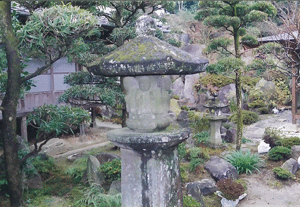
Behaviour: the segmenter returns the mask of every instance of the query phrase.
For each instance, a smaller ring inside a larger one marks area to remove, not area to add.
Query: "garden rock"
[[[199,180],[198,184],[200,188],[202,195],[205,196],[210,195],[217,191],[217,187],[214,180],[210,179],[204,179],[200,181]]]
[[[154,18],[153,18],[148,15],[141,15],[136,21],[136,26],[135,24],[136,30],[136,34],[141,35],[153,35],[155,34],[156,26]]]
[[[173,92],[173,94],[179,96],[180,99],[184,98],[183,97],[184,84],[182,78],[177,78],[173,83],[171,89]]]
[[[300,156],[300,145],[294,145],[293,147],[292,145],[291,152],[291,157],[297,160]]]
[[[104,178],[99,169],[100,167],[100,163],[96,157],[90,155],[87,162],[87,179],[89,184],[91,185],[95,184],[100,186],[101,185]]]
[[[109,119],[113,118],[118,117],[118,115],[112,107],[103,105],[104,106],[99,106],[100,110],[100,113],[102,117]]]
[[[101,153],[94,156],[98,159],[98,161],[101,163],[99,164],[104,164],[106,162],[111,161],[115,159],[121,159],[120,157],[114,154],[108,153]]]
[[[121,182],[120,180],[116,180],[112,182],[110,186],[108,194],[111,195],[115,195],[121,193]]]
[[[77,153],[73,154],[67,157],[67,161],[72,162],[73,162],[78,159],[82,157],[83,155],[83,153]]]
[[[298,169],[298,163],[295,159],[291,158],[288,160],[283,164],[281,168],[286,169],[292,173],[293,174],[295,174]]]
[[[207,162],[204,167],[208,172],[211,176],[216,182],[222,179],[230,178],[234,180],[237,179],[238,179],[238,173],[234,166],[225,160],[220,158],[216,156],[212,156],[210,160],[210,161]]]
[[[190,34],[183,33],[182,35],[181,33],[180,40],[180,41],[184,43],[184,45],[188,45],[191,39],[189,35]],[[186,51],[183,47],[182,49]]]
[[[189,125],[189,115],[188,111],[182,110],[179,114],[177,118],[177,122],[181,125],[180,126],[184,127],[188,127]]]
[[[266,143],[262,140],[261,140],[259,145],[258,148],[258,154],[266,153],[271,149],[270,145]]]
[[[198,96],[197,92],[194,88],[194,86],[199,80],[199,74],[193,74],[191,75],[186,75],[185,77],[184,90],[183,92],[185,100],[186,98],[187,104],[187,105],[191,107],[195,107],[197,104],[198,100]]]
[[[220,131],[221,134],[225,134],[227,130],[225,127],[221,126]]]
[[[275,83],[271,81],[268,81],[263,78],[259,81],[258,81],[255,87],[257,89],[261,91],[262,91],[265,96],[269,97],[276,92],[276,90]]]
[[[202,204],[203,207],[204,205],[203,197],[202,195],[200,187],[199,182],[190,182],[192,183],[188,183],[186,186],[187,191],[187,195],[191,196],[196,200]]]
[[[66,143],[65,142],[63,139],[55,138],[50,139],[42,148],[42,151],[40,152],[45,153],[48,155],[54,154],[58,154],[62,151],[65,146]]]

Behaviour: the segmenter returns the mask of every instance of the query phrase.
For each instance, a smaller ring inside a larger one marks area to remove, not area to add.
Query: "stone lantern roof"
[[[192,55],[157,38],[152,36],[147,36],[139,36],[113,51],[113,52],[95,61],[88,65],[88,70],[95,75],[110,76],[130,76],[153,75],[167,75],[190,74],[204,72],[209,62],[207,59],[203,59]]]

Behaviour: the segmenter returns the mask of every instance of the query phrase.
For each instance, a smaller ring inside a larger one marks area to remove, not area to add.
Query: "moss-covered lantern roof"
[[[93,62],[88,66],[88,70],[95,75],[110,76],[128,76],[151,75],[165,75],[190,74],[204,72],[209,62],[208,60],[193,56],[193,55],[169,44],[155,37],[149,36],[139,36],[134,39],[126,43],[109,54]]]

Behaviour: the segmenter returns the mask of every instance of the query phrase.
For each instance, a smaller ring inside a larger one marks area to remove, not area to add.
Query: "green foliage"
[[[262,160],[258,157],[258,154],[251,154],[251,152],[249,150],[245,152],[240,151],[236,151],[226,156],[225,159],[233,165],[237,170],[239,174],[244,173],[248,174],[252,174],[253,171],[258,170],[258,169],[261,165]]]
[[[176,47],[180,47],[181,46],[181,42],[176,40],[177,39],[171,38],[166,40],[168,41],[167,42],[172,45]]]
[[[280,145],[287,148],[291,149],[292,147],[292,146],[296,145],[300,145],[300,138],[298,137],[287,137],[289,138],[285,138],[277,140],[276,145]]]
[[[269,15],[267,16],[274,17],[275,17],[277,13],[277,9],[275,7],[271,2],[263,1],[258,1],[254,3],[251,7],[251,9],[260,11],[264,12]]]
[[[177,100],[179,100],[181,98],[177,95],[173,95],[172,99],[173,98]]]
[[[206,69],[207,72],[216,74],[227,73],[227,74],[239,69],[242,67],[243,67],[244,63],[241,59],[233,57],[227,57],[229,58],[224,58],[217,62],[218,63],[208,65]]]
[[[164,34],[163,33],[160,29],[156,29],[155,32],[154,36],[162,40],[164,39]]]
[[[232,42],[232,40],[228,38],[220,37],[222,38],[213,39],[207,47],[206,50],[206,52],[210,53],[216,51],[218,51],[220,47],[221,48],[227,48]]]
[[[259,118],[257,113],[255,112],[244,110],[242,110],[242,116],[243,124],[248,125],[252,124],[258,121],[258,117]],[[234,113],[228,118],[231,122],[236,123],[237,121],[237,114],[236,112]]]
[[[203,86],[207,88],[208,85],[217,86],[215,87],[222,88],[224,86],[225,86],[234,82],[235,81],[225,76],[216,74],[206,74],[206,75],[200,78],[200,82],[199,83],[203,85]],[[197,85],[196,86],[197,88]]]
[[[114,160],[107,162],[100,166],[100,170],[104,175],[105,180],[109,183],[110,183],[115,180],[120,180],[121,178],[121,160],[119,159],[114,159]]]
[[[269,159],[275,161],[284,160],[282,159],[287,159],[289,158],[291,154],[291,150],[289,148],[281,146],[277,146],[273,148],[268,152]]]
[[[272,60],[266,59],[265,60],[259,59],[255,59],[248,65],[247,65],[245,69],[246,71],[255,70],[257,75],[258,76],[264,73],[266,70],[275,69],[276,65],[275,64]]]
[[[201,132],[205,130],[209,130],[210,128],[210,121],[204,116],[199,116],[192,112],[190,112],[189,115],[190,126],[193,130],[195,134],[196,133]]]
[[[203,131],[198,133],[197,133],[193,136],[193,140],[194,139],[196,140],[196,144],[201,145],[199,144],[204,144],[204,145],[208,144],[210,139],[210,135],[208,131]]]
[[[242,43],[250,46],[256,46],[258,44],[258,40],[254,37],[250,35],[246,34],[246,35],[242,37]]]
[[[93,185],[88,188],[84,190],[84,196],[78,201],[77,202],[75,206],[81,207],[82,206],[104,207],[121,207],[121,194],[111,195],[104,194],[104,190],[99,186],[95,185]]]
[[[184,158],[186,155],[186,145],[184,143],[180,143],[178,146],[178,156],[180,160]]]
[[[101,76],[97,76],[93,75],[88,72],[81,71],[79,72],[75,72],[70,74],[66,76],[64,76],[64,83],[69,85],[71,86],[87,84],[98,83],[104,83],[110,81],[105,77]]]
[[[241,141],[244,145],[246,143],[253,142],[251,140],[244,137],[243,136]]]
[[[284,49],[281,44],[274,42],[269,43],[263,44],[257,48],[255,52],[257,53],[268,54],[278,54],[286,52],[284,50]]]
[[[190,111],[189,107],[185,105],[183,105],[179,108],[181,108],[181,110]]]
[[[202,20],[211,15],[217,15],[218,13],[218,9],[214,8],[205,8],[207,9],[203,9],[199,10],[194,18],[196,20],[202,21]]]
[[[184,195],[183,198],[183,207],[201,207],[202,205],[195,200],[192,196]]]
[[[67,106],[47,105],[45,105],[35,108],[33,112],[28,116],[27,123],[34,127],[38,129],[37,134],[37,139],[42,139],[49,138],[49,136],[58,136],[62,134],[74,133],[73,130],[78,128],[80,124],[91,121],[90,120],[89,112],[81,108]]]
[[[237,17],[233,16],[221,15],[216,15],[214,16],[210,16],[204,19],[204,24],[207,25],[212,26],[217,28],[226,27],[224,28],[233,27],[237,27],[241,24],[241,20]]]
[[[133,27],[129,27],[129,26],[127,27],[119,28],[115,28],[111,34],[110,35],[110,39],[118,46],[119,46],[123,45],[126,40],[132,39],[136,37],[135,28]]]
[[[54,158],[48,157],[46,160],[41,158],[41,156],[35,156],[37,157],[29,158],[31,162],[38,172],[39,173],[43,175],[46,174],[50,173],[56,170],[56,166],[54,160],[55,162]]]
[[[66,174],[72,177],[75,181],[75,182],[79,182],[82,178],[87,168],[87,157],[81,157],[73,162],[71,166],[65,171]]]
[[[75,52],[80,52],[75,49],[79,47],[78,40],[83,36],[87,37],[94,34],[97,22],[97,18],[86,10],[71,6],[71,3],[66,5],[61,5],[55,6],[34,12],[30,15],[30,18],[18,33],[21,41],[21,48],[25,50],[27,54],[36,57],[48,59],[51,55],[52,59],[56,57],[65,56],[67,52],[69,56],[74,48]],[[81,46],[86,51],[80,51],[81,52],[86,52],[89,48]],[[86,44],[82,40],[80,44]],[[76,47],[73,46],[75,43]]]
[[[111,87],[113,88],[105,87],[98,87],[94,85],[77,85],[72,87],[65,90],[64,94],[59,97],[59,102],[71,103],[76,104],[80,103],[80,101],[95,101],[105,105],[115,106],[123,102],[124,98],[124,96],[122,92],[121,91],[120,87]]]
[[[203,150],[202,148],[195,147],[188,149],[186,154],[187,160],[190,160],[189,167],[190,172],[194,171],[196,168],[198,166],[208,160],[209,160],[210,157],[208,153],[204,151]]]
[[[273,171],[276,177],[277,178],[282,180],[286,180],[293,177],[293,174],[289,171],[287,169],[279,168],[281,167],[276,167],[272,169],[274,170]]]

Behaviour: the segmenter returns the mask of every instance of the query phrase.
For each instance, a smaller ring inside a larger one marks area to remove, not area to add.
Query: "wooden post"
[[[294,66],[292,69],[292,76],[293,74],[292,79],[292,123],[295,124],[296,124],[297,118],[296,119],[297,109],[297,102],[296,87],[296,72]]]
[[[22,116],[21,121],[21,134],[22,138],[26,140],[28,143],[28,136],[27,129],[27,125],[26,120],[27,122],[27,118],[26,116]]]

